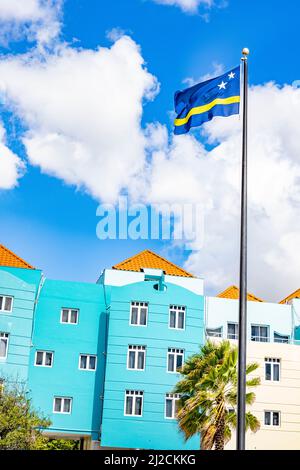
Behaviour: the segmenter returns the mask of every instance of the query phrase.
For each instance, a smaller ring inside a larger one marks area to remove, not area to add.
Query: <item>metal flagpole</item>
[[[246,403],[245,399],[246,391],[246,369],[247,325],[247,125],[248,103],[248,66],[247,57],[249,53],[248,49],[244,48],[242,52],[243,76],[243,127],[242,150],[242,170],[241,193],[241,216],[240,249],[240,271],[239,302],[239,320],[238,353],[238,383],[237,406],[237,450],[245,450],[245,423]]]

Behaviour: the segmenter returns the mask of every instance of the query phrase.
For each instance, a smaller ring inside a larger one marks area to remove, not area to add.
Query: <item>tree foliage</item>
[[[200,432],[201,437],[201,449],[209,449],[223,450],[225,443],[230,440],[232,431],[236,426],[237,417],[235,411],[237,403],[237,363],[238,355],[237,348],[231,345],[229,341],[224,341],[217,343],[210,341],[200,348],[200,353],[191,356],[186,362],[181,372],[183,377],[176,385],[174,392],[181,394],[178,415],[178,422],[187,439]],[[260,384],[260,378],[251,376],[247,382],[246,404],[253,404],[255,397],[254,392],[247,390]],[[248,411],[246,415],[246,428],[256,432],[260,426],[258,419]],[[259,367],[257,363],[247,364],[246,375],[252,373]]]
[[[44,417],[35,410],[32,406],[31,400],[29,399],[23,386],[17,382],[11,382],[6,386],[0,386],[0,450],[77,450],[79,447],[79,442],[75,440],[57,439],[50,439],[41,432],[51,425],[50,420]]]

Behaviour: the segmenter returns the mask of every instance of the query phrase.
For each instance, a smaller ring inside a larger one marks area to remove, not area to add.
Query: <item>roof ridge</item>
[[[224,295],[231,291],[232,289],[236,290],[238,294],[238,299],[240,290],[237,286],[233,284],[233,285],[230,286],[223,291],[216,295],[218,296],[216,297],[225,298],[227,297]],[[255,299],[255,301],[262,302],[264,302],[264,300],[259,297],[248,291],[247,292],[247,299],[250,298]]]
[[[112,266],[112,269],[119,269],[124,268],[125,271],[126,264],[128,264],[138,258],[143,256],[143,254],[148,255],[150,255],[168,265],[171,267],[176,269],[180,274],[174,274],[179,276],[181,275],[184,277],[194,277],[194,275],[193,275],[179,266],[160,255],[149,249],[145,249],[140,252],[128,258],[123,261]],[[132,269],[128,269],[129,271]]]
[[[16,254],[12,251],[2,244],[0,244],[0,248],[1,248],[7,252],[12,256],[17,259],[22,263],[26,265],[29,269],[35,269],[34,267],[27,262],[22,258]]]
[[[284,304],[286,301],[291,300],[294,298],[296,298],[295,295],[296,293],[300,292],[300,288],[297,289],[293,292],[280,301],[279,300],[279,304]]]

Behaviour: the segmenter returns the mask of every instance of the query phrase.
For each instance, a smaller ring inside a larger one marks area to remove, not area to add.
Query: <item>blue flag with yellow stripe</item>
[[[188,133],[191,127],[199,126],[217,116],[228,116],[239,113],[240,95],[240,66],[239,66],[222,75],[206,81],[202,82],[182,91],[177,91],[174,98],[175,104],[175,109],[177,116],[174,122],[175,128],[174,133],[178,135]]]

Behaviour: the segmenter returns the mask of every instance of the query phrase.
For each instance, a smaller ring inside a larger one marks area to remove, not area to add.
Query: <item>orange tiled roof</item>
[[[131,271],[140,272],[144,268],[160,269],[164,271],[165,274],[169,275],[187,277],[195,277],[183,269],[172,263],[164,258],[149,250],[144,250],[138,254],[119,263],[113,266],[113,269]]]
[[[234,299],[239,299],[239,289],[237,286],[233,285],[217,295],[217,297],[223,298]],[[248,292],[247,295],[247,300],[252,301],[260,302],[264,302],[263,300]]]
[[[7,248],[3,245],[0,244],[0,266],[4,266],[13,267],[23,268],[34,269],[33,267],[21,258]]]
[[[295,298],[300,298],[300,289],[298,289],[291,294],[279,302],[280,304],[284,304],[289,302],[290,301]]]

